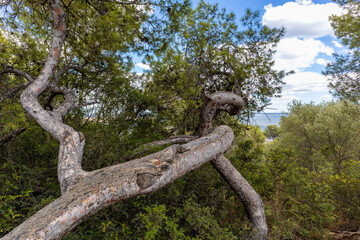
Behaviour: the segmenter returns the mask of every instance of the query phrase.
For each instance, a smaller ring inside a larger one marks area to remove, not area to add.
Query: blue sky
[[[284,85],[281,98],[276,98],[272,99],[272,105],[264,112],[281,112],[287,110],[287,105],[294,99],[306,102],[313,101],[317,103],[332,100],[327,84],[327,80],[321,73],[325,68],[326,64],[333,59],[331,54],[344,52],[347,50],[340,43],[340,41],[335,37],[328,18],[334,14],[338,15],[342,13],[342,9],[337,4],[327,0],[272,0],[274,1],[266,0],[206,0],[204,1],[213,4],[218,4],[220,8],[225,8],[229,12],[234,12],[238,19],[243,16],[247,8],[261,11],[263,24],[273,27],[285,27],[288,31],[278,45],[277,52],[274,57],[275,63],[275,68],[279,70],[294,70],[295,74],[289,76],[284,79],[286,84]],[[193,0],[194,7],[201,0]]]

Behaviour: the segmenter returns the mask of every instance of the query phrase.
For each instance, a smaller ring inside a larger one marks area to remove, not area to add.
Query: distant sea
[[[249,124],[254,126],[259,125],[261,130],[264,131],[267,125],[278,125],[279,127],[279,124],[281,116],[286,116],[286,114],[282,113],[258,113],[257,115],[256,113],[252,120],[251,118]]]

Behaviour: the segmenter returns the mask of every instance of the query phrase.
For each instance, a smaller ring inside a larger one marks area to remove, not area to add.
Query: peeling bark
[[[50,85],[50,81],[56,70],[65,37],[66,28],[65,15],[61,8],[61,4],[59,0],[52,0],[48,2],[53,21],[54,30],[51,47],[43,69],[38,77],[23,91],[20,97],[21,104],[25,111],[30,114],[41,127],[52,135],[60,144],[60,148],[58,162],[58,176],[62,192],[63,193],[67,191],[71,185],[75,183],[78,179],[86,174],[81,168],[81,160],[84,144],[84,140],[80,133],[79,133],[69,126],[62,123],[62,117],[68,113],[74,105],[75,101],[75,96],[68,88]],[[38,97],[48,88],[56,92],[64,93],[65,97],[65,102],[51,112],[45,111],[38,101]]]
[[[332,237],[336,240],[359,240],[360,238],[360,228],[357,232],[341,231],[332,230],[331,233]]]
[[[50,84],[50,80],[54,73],[60,57],[59,52],[61,50],[65,36],[65,31],[66,27],[65,23],[64,14],[61,10],[60,6],[60,2],[51,0],[49,4],[55,28],[53,36],[49,54],[47,59],[45,65],[40,74],[31,85],[26,88],[22,93],[20,97],[22,107],[47,131],[57,140],[60,141],[67,127],[55,119],[51,117],[49,113],[45,111],[39,103],[38,100],[39,95],[45,91]]]

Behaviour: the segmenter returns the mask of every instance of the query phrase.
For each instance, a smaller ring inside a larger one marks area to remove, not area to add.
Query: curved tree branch
[[[52,135],[56,140],[60,142],[60,148],[58,164],[58,176],[62,192],[66,192],[73,183],[86,174],[81,167],[81,160],[84,143],[84,138],[82,134],[77,132],[69,126],[61,123],[61,116],[69,111],[73,99],[70,92],[63,88],[59,87],[51,87],[55,90],[65,93],[66,100],[59,109],[52,114],[48,112],[39,104],[38,99],[39,95],[45,91],[50,85],[50,81],[54,74],[60,57],[65,36],[66,29],[65,16],[62,10],[60,0],[51,0],[48,2],[53,22],[54,30],[52,42],[46,62],[40,74],[31,85],[26,88],[22,93],[20,97],[21,105],[40,125],[44,129]]]
[[[226,92],[220,91],[214,93],[210,95],[205,96],[209,99],[205,103],[202,110],[200,118],[200,123],[198,131],[198,134],[201,136],[208,134],[212,128],[212,122],[217,110],[226,110],[232,115],[236,114],[244,107],[245,103],[243,98],[236,94],[231,92]]]
[[[57,72],[54,78],[53,84],[56,85],[58,85],[58,83],[63,74],[64,74],[68,71],[72,69],[73,70],[75,70],[79,72],[80,74],[82,70],[82,68],[87,64],[85,63],[80,67],[73,65],[69,65],[64,67],[64,68]]]
[[[232,164],[224,155],[221,155],[211,162],[223,178],[237,194],[243,203],[248,214],[249,219],[253,224],[256,231],[256,239],[267,239],[268,229],[266,223],[266,219],[264,209],[264,204],[260,196],[252,187],[236,168]]]
[[[0,97],[0,102],[3,102],[5,99],[10,98],[16,95],[20,90],[24,89],[30,85],[34,80],[32,76],[31,76],[27,73],[17,69],[6,67],[6,68],[0,71],[0,75],[8,73],[12,73],[25,78],[28,82],[20,84],[13,88],[5,94],[6,95]]]
[[[11,141],[21,134],[22,133],[26,131],[26,129],[24,128],[20,128],[4,136],[0,139],[0,146],[9,141]]]
[[[51,85],[49,88],[52,93],[57,94],[63,94],[65,97],[65,99],[63,103],[55,109],[53,110],[51,114],[60,121],[73,109],[75,105],[76,97],[73,91],[63,86],[57,86]]]
[[[261,198],[241,174],[236,169],[224,155],[220,155],[211,162],[215,168],[236,193],[242,201],[249,216],[250,221],[254,224],[254,228],[256,232],[253,239],[262,240],[266,240],[268,237],[268,228],[266,222],[264,205]],[[237,114],[240,110],[244,108],[245,102],[243,98],[236,94],[231,92],[218,92],[205,96],[209,99],[204,105],[202,110],[200,119],[201,121],[199,125],[198,132],[200,136],[204,136],[210,132],[212,128],[212,122],[215,115],[216,111],[220,110],[227,111],[231,114]]]
[[[153,192],[161,188],[218,156],[223,153],[231,146],[234,136],[230,127],[226,126],[219,126],[209,135],[183,145],[173,145],[161,151],[145,157],[91,172],[81,179],[59,198],[51,203],[27,220],[3,238],[3,240],[22,239],[60,239],[68,232],[81,222],[87,217],[104,208],[118,201]]]
[[[142,2],[141,1],[141,0],[125,1],[117,1],[109,0],[105,0],[105,2],[111,2],[121,5],[150,5],[150,3]]]
[[[32,82],[34,81],[33,77],[31,76],[27,73],[20,70],[8,67],[6,67],[6,68],[0,71],[0,75],[7,73],[13,73],[19,76],[21,76],[25,78],[26,78],[27,81],[31,83]]]
[[[31,85],[24,90],[21,95],[20,99],[23,107],[38,123],[56,139],[60,142],[63,135],[66,130],[66,126],[59,126],[58,122],[47,113],[38,102],[38,98],[40,94],[44,92],[49,85],[52,77],[56,69],[60,56],[63,43],[65,36],[66,26],[64,16],[64,14],[61,9],[59,1],[50,1],[49,5],[55,28],[49,54],[44,66],[40,74]]]
[[[69,89],[50,84],[55,72],[60,58],[66,30],[65,16],[62,10],[60,0],[49,0],[48,2],[53,21],[54,29],[51,47],[43,69],[40,74],[22,93],[20,97],[21,105],[36,121],[60,143],[58,162],[58,176],[62,193],[62,196],[45,207],[7,235],[2,239],[59,239],[90,215],[115,202],[132,197],[153,192],[177,179],[208,161],[216,159],[214,164],[235,190],[237,186],[243,186],[232,183],[239,180],[237,172],[225,164],[230,164],[222,155],[231,146],[234,136],[230,127],[220,126],[210,133],[212,126],[212,120],[216,111],[220,109],[229,111],[232,115],[244,107],[244,100],[239,96],[230,92],[218,92],[208,96],[209,100],[203,109],[201,126],[199,131],[201,137],[182,145],[174,145],[151,155],[121,164],[91,172],[82,171],[81,164],[82,154],[85,141],[83,135],[61,121],[61,117],[65,115],[74,105],[75,97]],[[47,112],[39,103],[38,98],[46,89],[65,95],[65,102],[52,112]],[[244,201],[244,204],[258,204],[246,194],[239,190],[237,192]],[[248,211],[250,215],[254,215],[258,211]],[[174,142],[179,141],[175,139],[166,142]],[[266,237],[267,231],[263,235],[257,235]],[[257,239],[266,239],[263,237],[257,237]],[[255,215],[253,219],[258,220]],[[157,143],[162,144],[167,141]],[[259,228],[259,232],[263,230]]]

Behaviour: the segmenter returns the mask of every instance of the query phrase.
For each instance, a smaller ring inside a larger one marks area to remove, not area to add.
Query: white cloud
[[[326,65],[332,61],[321,58],[319,58],[315,60],[315,64],[316,63],[323,66],[328,66]]]
[[[288,102],[294,100],[300,100],[302,99],[296,96],[290,95],[285,95],[287,96],[283,96],[280,98],[274,98],[273,97],[272,102],[276,103],[279,102],[284,102],[282,101]]]
[[[146,70],[150,70],[151,69],[149,65],[148,64],[140,63],[136,63],[135,65],[141,68]]]
[[[263,23],[271,27],[285,27],[287,32],[285,37],[319,37],[329,35],[334,35],[332,28],[329,22],[329,16],[334,15],[340,15],[343,11],[339,5],[334,3],[320,4],[315,4],[310,0],[298,0],[295,2],[288,2],[280,6],[274,6],[271,4],[265,6],[266,11],[263,17]]]
[[[333,49],[327,46],[319,40],[311,39],[301,39],[293,37],[294,38],[286,38],[281,40],[278,45],[276,54],[274,55],[275,65],[275,69],[280,70],[292,70],[299,71],[299,69],[309,67],[315,63],[315,58],[321,53],[331,56],[334,51]]]
[[[327,87],[328,83],[325,76],[320,73],[314,72],[302,72],[295,74],[285,77],[284,82],[285,80],[286,84],[284,87],[284,92],[286,92],[286,94],[298,94],[302,93],[319,92],[324,92],[329,91]]]
[[[334,3],[316,4],[311,0],[290,0],[281,6],[265,5],[265,13],[263,17],[263,24],[272,27],[285,27],[286,31],[285,38],[280,41],[278,45],[276,54],[274,56],[275,64],[274,68],[278,70],[295,70],[295,74],[285,77],[284,82],[286,83],[283,88],[283,95],[280,99],[272,98],[272,106],[276,110],[265,110],[268,112],[278,112],[286,109],[287,104],[295,99],[307,102],[313,100],[317,102],[331,99],[331,95],[325,95],[328,91],[328,82],[325,77],[319,72],[314,72],[320,67],[312,68],[314,64],[326,66],[335,50],[333,49],[341,50],[345,48],[336,39],[329,21],[330,15],[339,15],[343,13],[342,9],[339,5]],[[320,38],[329,36],[333,38]]]
[[[343,45],[337,41],[332,41],[332,43],[335,47],[339,48],[343,48]]]

